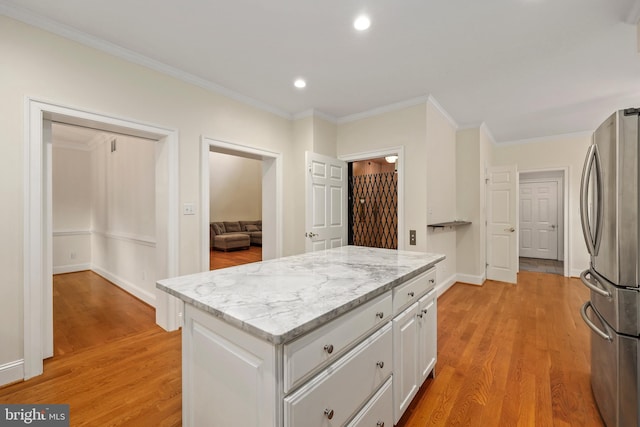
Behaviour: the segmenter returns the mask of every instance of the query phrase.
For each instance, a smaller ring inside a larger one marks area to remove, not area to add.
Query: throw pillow
[[[237,222],[224,222],[224,225],[227,232],[240,232],[241,230],[240,224]]]
[[[214,232],[216,235],[220,235],[224,233],[224,231],[221,226],[220,224],[214,223],[212,224],[214,231]]]
[[[248,232],[256,231],[260,231],[256,225],[245,225],[245,231],[250,231]]]

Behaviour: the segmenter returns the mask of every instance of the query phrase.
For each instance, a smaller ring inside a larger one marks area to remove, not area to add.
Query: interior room
[[[0,112],[0,166],[4,207],[0,246],[0,408],[18,404],[25,412],[60,402],[72,425],[383,426],[640,425],[638,352],[616,357],[640,341],[640,332],[614,316],[640,311],[612,309],[613,299],[637,306],[637,246],[638,179],[640,101],[640,0],[490,1],[461,3],[442,0],[396,4],[377,0],[328,4],[301,2],[155,2],[153,8],[134,2],[0,0]]]

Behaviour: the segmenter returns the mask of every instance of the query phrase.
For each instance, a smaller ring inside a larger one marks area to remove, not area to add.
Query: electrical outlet
[[[410,230],[410,240],[409,244],[412,245],[416,245],[416,230]]]
[[[70,259],[74,260],[75,258],[76,260],[76,252],[72,251],[71,253],[70,251]]]
[[[184,203],[183,208],[183,214],[186,215],[195,215],[195,207],[194,203]]]

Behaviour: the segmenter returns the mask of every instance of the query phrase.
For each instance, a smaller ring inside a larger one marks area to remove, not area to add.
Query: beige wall
[[[427,220],[428,224],[451,221],[457,218],[456,199],[456,127],[435,106],[432,102],[427,102],[427,122],[426,129],[427,155],[425,161],[427,176]],[[457,229],[453,228],[437,229],[428,228],[427,243],[427,251],[445,254],[446,259],[437,265],[437,281],[447,287],[455,283],[457,265],[456,240]]]
[[[337,156],[346,156],[365,152],[378,151],[393,147],[404,146],[405,152],[404,180],[405,186],[405,215],[404,230],[399,230],[405,237],[405,247],[398,249],[421,251],[427,251],[426,233],[427,217],[427,169],[426,165],[427,153],[426,133],[427,123],[427,107],[425,102],[414,106],[350,122],[339,124],[337,131]],[[413,246],[409,246],[409,230],[416,230],[417,244]]]
[[[283,183],[283,254],[294,253],[296,239],[289,224],[301,214],[296,211],[291,158],[291,121],[225,97],[40,30],[0,15],[0,50],[2,57],[0,67],[0,113],[4,119],[0,121],[0,130],[3,140],[0,150],[1,191],[3,203],[14,208],[6,211],[0,224],[0,269],[4,272],[0,287],[0,366],[23,358],[23,234],[25,122],[25,98],[30,97],[72,107],[175,129],[179,131],[179,203],[194,202],[199,213],[199,169],[200,155],[199,144],[201,136],[247,145],[282,154],[284,160]],[[180,215],[179,274],[198,272],[200,256],[199,251],[200,225],[197,215],[187,216]]]
[[[262,162],[258,160],[211,152],[209,156],[210,164],[210,222],[223,221],[258,220],[262,219]]]
[[[560,168],[568,168],[568,182],[569,190],[568,194],[569,208],[568,216],[569,234],[569,258],[570,274],[575,277],[588,266],[589,258],[583,238],[580,220],[579,195],[580,179],[586,151],[591,142],[591,132],[587,133],[552,137],[529,142],[495,147],[493,151],[493,162],[496,166],[516,164],[519,172],[534,170]]]

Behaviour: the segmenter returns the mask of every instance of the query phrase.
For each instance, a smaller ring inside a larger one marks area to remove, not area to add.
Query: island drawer
[[[284,427],[304,426],[309,427],[343,426],[360,409],[392,373],[392,324],[388,323],[333,364],[328,367],[294,393],[284,399]]]
[[[404,284],[400,285],[393,289],[393,311],[394,315],[398,314],[405,308],[417,301],[423,295],[435,287],[436,281],[436,267],[432,268]]]
[[[335,319],[323,326],[298,339],[284,346],[284,393],[288,393],[324,366],[336,360],[370,331],[391,320],[392,308],[392,301],[391,290],[373,300]]]
[[[393,411],[392,376],[384,384],[369,401],[361,411],[347,425],[347,427],[393,427]]]

